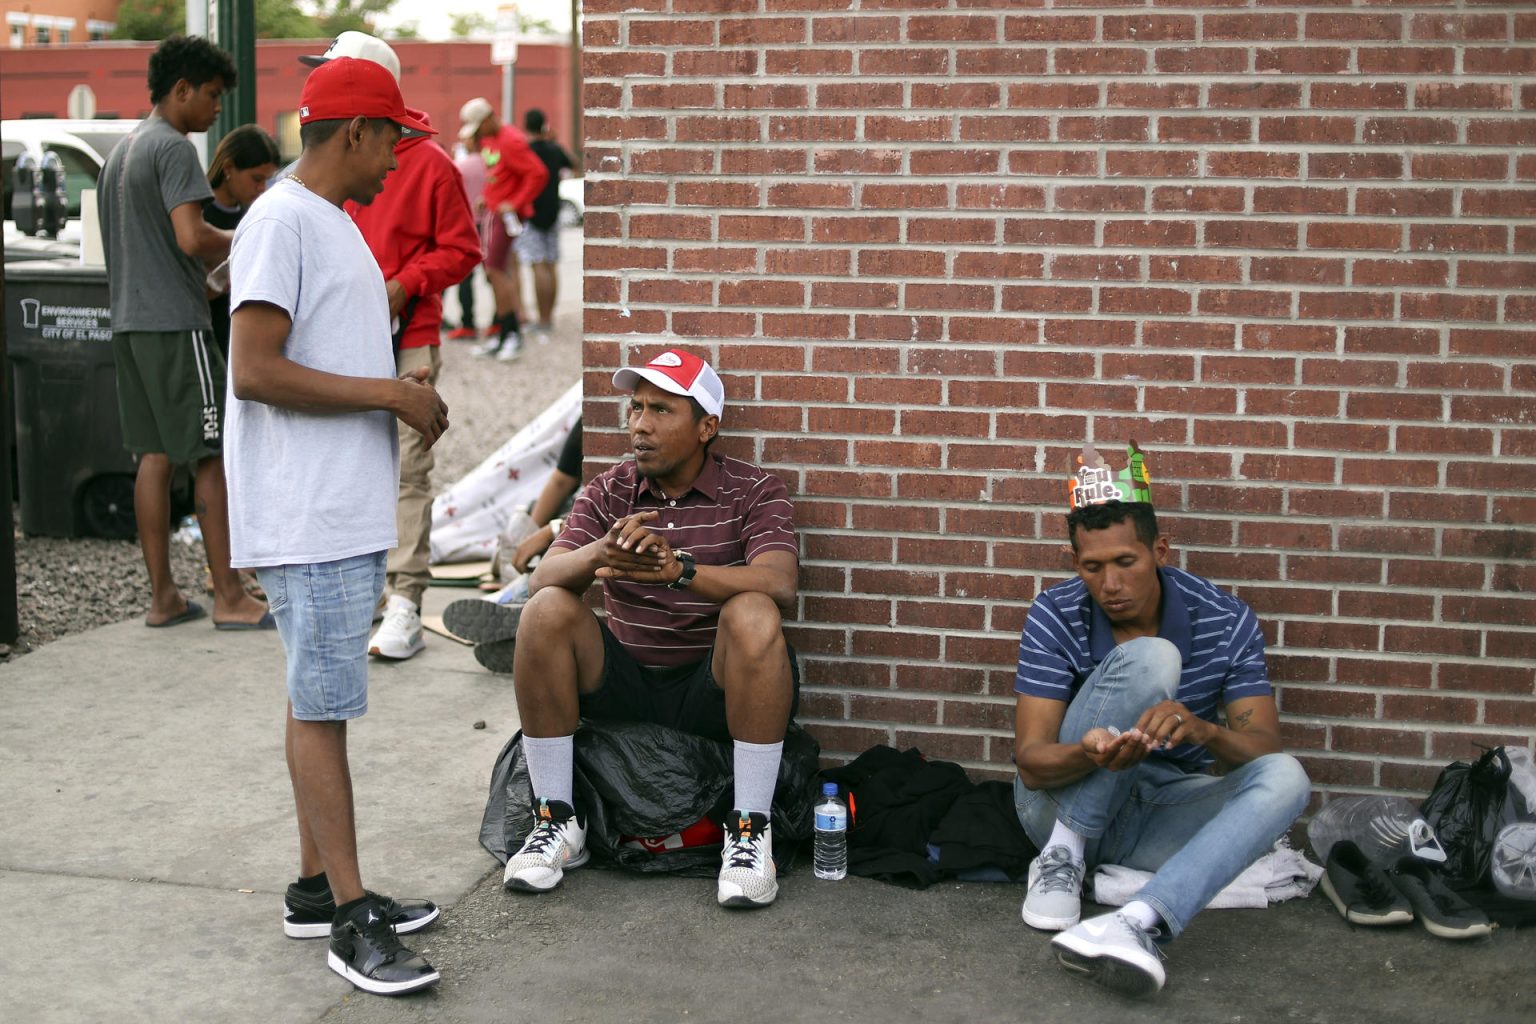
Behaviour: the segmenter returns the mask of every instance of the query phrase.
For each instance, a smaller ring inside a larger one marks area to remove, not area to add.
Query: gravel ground
[[[440,388],[450,408],[450,429],[439,442],[434,482],[440,490],[470,470],[580,377],[581,330],[581,229],[563,230],[559,296],[553,333],[547,342],[531,339],[522,358],[509,364],[473,356],[474,343],[444,341]],[[16,570],[20,636],[10,648],[0,645],[0,658],[23,654],[62,636],[142,616],[147,602],[147,577],[137,543],[90,538],[68,539],[22,536],[19,527],[19,512],[16,508]],[[191,597],[203,594],[205,573],[202,544],[172,543],[172,563],[177,582]],[[480,280],[477,311],[482,323],[492,314],[490,291]],[[450,294],[446,316],[456,323],[458,315],[457,300]],[[531,307],[531,289],[524,297]]]

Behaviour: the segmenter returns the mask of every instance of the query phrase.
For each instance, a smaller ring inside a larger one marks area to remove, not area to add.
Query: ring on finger
[[[1178,725],[1182,725],[1184,721],[1181,715],[1176,713],[1172,716]]]

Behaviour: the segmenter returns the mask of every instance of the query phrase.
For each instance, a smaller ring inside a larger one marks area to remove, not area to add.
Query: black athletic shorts
[[[655,723],[715,740],[729,741],[724,694],[711,672],[713,653],[698,663],[669,667],[649,667],[638,664],[602,621],[598,621],[604,641],[604,667],[598,690],[580,696],[579,709],[583,718]],[[795,650],[786,640],[791,671],[793,692],[790,716],[792,720],[797,709],[800,678]]]

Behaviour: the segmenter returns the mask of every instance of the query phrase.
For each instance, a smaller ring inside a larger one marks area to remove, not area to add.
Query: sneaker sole
[[[284,933],[288,938],[303,939],[329,938],[331,927],[329,922],[311,923],[303,923],[284,918]],[[424,929],[440,917],[441,908],[435,908],[432,913],[424,917],[394,925],[394,929],[397,935],[411,934]]]
[[[369,651],[370,656],[391,660],[400,661],[406,660],[422,652],[425,648],[424,639],[419,641],[402,653],[398,650],[386,651],[378,646],[370,646]]]
[[[1420,920],[1429,933],[1438,937],[1451,940],[1460,940],[1484,937],[1492,934],[1492,925],[1487,923],[1478,923],[1457,927],[1448,926],[1430,920],[1421,916]]]
[[[506,640],[490,643],[481,643],[474,646],[473,651],[475,658],[482,666],[495,673],[504,674],[511,674],[514,666],[514,656],[515,640]]]
[[[1377,914],[1365,913],[1349,907],[1341,897],[1333,885],[1329,876],[1325,872],[1320,883],[1320,887],[1342,917],[1353,924],[1370,927],[1393,926],[1410,923],[1414,918],[1414,914],[1410,911],[1398,909]]]
[[[348,965],[333,951],[328,951],[328,966],[355,986],[370,993],[384,995],[400,995],[421,990],[440,982],[440,973],[435,970],[430,974],[405,982],[384,982],[364,976]]]
[[[723,897],[717,890],[717,901],[721,907],[736,909],[757,909],[771,905],[777,897],[777,886],[764,900],[755,900],[743,893]]]
[[[445,608],[443,616],[445,627],[455,635],[475,643],[489,643],[514,639],[516,634],[523,605],[499,605],[492,601],[477,599],[453,601]]]
[[[568,861],[550,884],[544,886],[516,877],[504,877],[503,886],[505,890],[534,893],[542,893],[551,891],[560,885],[564,878],[566,872],[580,867],[588,862],[590,855],[588,851],[584,850],[581,855]]]
[[[1021,910],[1022,918],[1025,924],[1035,929],[1045,931],[1064,931],[1073,927],[1080,923],[1081,917],[1080,913],[1067,918],[1050,917],[1038,914],[1032,914],[1026,904]]]
[[[1069,971],[1081,974],[1098,984],[1126,996],[1142,998],[1156,994],[1163,984],[1153,975],[1141,968],[1113,957],[1086,955],[1069,949],[1058,947],[1056,953],[1059,963]]]

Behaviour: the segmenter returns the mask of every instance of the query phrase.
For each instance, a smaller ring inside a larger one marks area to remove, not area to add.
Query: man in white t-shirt
[[[297,938],[330,936],[328,966],[367,992],[396,995],[436,984],[439,972],[396,938],[432,923],[439,909],[425,901],[398,901],[365,891],[359,875],[345,723],[367,711],[367,635],[384,580],[386,552],[396,544],[395,507],[398,472],[396,417],[433,444],[448,426],[446,406],[425,379],[426,371],[396,378],[386,283],[343,203],[372,201],[395,165],[394,148],[403,135],[433,132],[408,114],[394,77],[373,61],[338,57],[311,72],[300,95],[300,123],[304,152],[293,172],[255,203],[236,233],[231,260],[231,367],[225,447],[233,564],[257,569],[286,652],[289,707],[285,748],[296,801],[301,860],[300,877],[285,894],[284,933]]]

